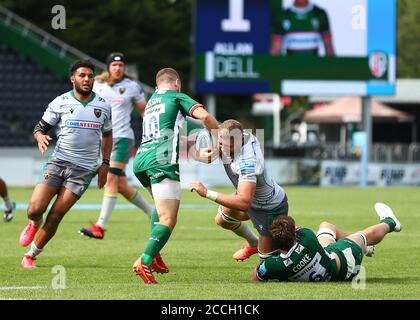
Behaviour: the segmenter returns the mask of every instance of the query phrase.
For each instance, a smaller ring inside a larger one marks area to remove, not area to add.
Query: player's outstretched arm
[[[189,186],[190,192],[195,191],[201,196],[209,199],[228,208],[247,212],[251,206],[253,197],[255,192],[256,186],[255,182],[243,182],[238,185],[237,192],[233,195],[229,195],[221,193],[216,192],[212,190],[207,189],[200,181],[192,181]]]
[[[206,128],[211,131],[212,135],[216,134],[215,133],[214,130],[217,130],[219,126],[217,120],[209,113],[202,107],[198,107],[193,111],[192,116],[197,119],[201,120],[201,121]]]
[[[98,187],[101,188],[106,184],[107,178],[107,172],[108,174],[110,156],[112,148],[112,130],[105,132],[103,132],[102,137],[102,151],[103,161],[97,172],[98,172]]]

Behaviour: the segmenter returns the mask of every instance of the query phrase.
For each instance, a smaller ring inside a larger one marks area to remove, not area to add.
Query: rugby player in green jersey
[[[295,0],[292,6],[286,10],[282,10],[279,14],[274,11],[273,16],[271,42],[270,53],[273,55],[298,55],[305,56],[310,55],[315,56],[319,56],[319,50],[323,45],[326,56],[334,56],[334,49],[328,16],[325,10],[315,5],[308,0]]]
[[[282,281],[350,281],[359,273],[363,256],[366,252],[367,246],[379,244],[388,233],[401,231],[402,226],[389,206],[382,203],[376,203],[374,207],[380,219],[380,223],[369,227],[361,231],[350,234],[344,232],[331,223],[325,222],[321,223],[317,236],[309,229],[296,227],[293,218],[286,216],[280,216],[274,220],[270,227],[270,231],[279,251],[278,255],[269,257],[258,265],[252,275],[252,279],[261,281],[275,279]]]
[[[143,253],[136,261],[133,266],[133,271],[142,278],[145,283],[152,284],[157,283],[152,272],[165,273],[169,271],[163,261],[155,258],[160,258],[159,253],[168,240],[176,224],[181,192],[178,160],[179,156],[179,130],[187,115],[200,120],[205,127],[210,130],[218,128],[218,121],[204,109],[202,104],[195,101],[185,94],[181,93],[181,81],[177,72],[171,68],[165,68],[156,73],[156,90],[146,105],[143,121],[143,131],[142,140],[134,161],[133,170],[136,176],[144,187],[148,189],[154,200],[156,210],[151,214],[151,226],[150,237]]]

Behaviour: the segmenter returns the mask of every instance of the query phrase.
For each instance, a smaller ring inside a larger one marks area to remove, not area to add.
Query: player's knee
[[[108,173],[112,174],[111,175],[116,177],[117,178],[121,176],[124,176],[125,175],[123,170],[119,168],[115,167],[111,167],[108,169]]]
[[[30,201],[27,211],[27,217],[32,220],[36,220],[44,213],[46,209],[45,205],[43,205],[38,201]]]
[[[128,187],[127,179],[125,177],[121,177],[121,175],[118,180],[118,192],[120,193],[126,191],[129,186]]]
[[[320,223],[319,227],[320,229],[323,228],[327,228],[329,229],[334,226],[330,223],[325,221],[324,221]]]
[[[177,222],[177,217],[175,217],[168,215],[161,215],[163,216],[159,216],[159,223],[160,223],[165,225],[172,230],[175,226]]]
[[[234,218],[233,218],[225,213],[224,208],[221,206],[219,206],[218,210],[218,214],[216,215],[215,220],[216,224],[225,229],[233,229],[241,222]]]
[[[222,225],[224,220],[223,219],[218,213],[215,217],[215,223],[220,226]]]

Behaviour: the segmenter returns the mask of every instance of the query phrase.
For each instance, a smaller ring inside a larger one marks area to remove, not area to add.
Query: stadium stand
[[[32,130],[41,117],[48,103],[56,96],[70,89],[70,86],[67,80],[58,76],[51,71],[36,64],[30,58],[22,57],[12,48],[4,46],[0,46],[0,142],[0,146],[33,146]]]
[[[80,58],[89,58],[94,64],[98,73],[106,69],[106,65],[74,48],[44,31],[0,5],[0,147],[14,147],[33,146],[32,129],[36,123],[41,117],[48,103],[58,95],[72,89],[68,80],[68,68],[73,61]],[[141,129],[141,122],[138,115],[133,118],[133,128],[136,133],[136,141],[139,141]],[[141,83],[144,90],[149,94],[154,90],[149,86]]]

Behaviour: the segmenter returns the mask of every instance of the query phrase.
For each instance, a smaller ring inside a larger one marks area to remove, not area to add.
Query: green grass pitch
[[[132,264],[142,251],[148,237],[149,223],[147,217],[137,209],[118,209],[114,211],[104,240],[94,240],[83,237],[77,233],[80,227],[86,226],[90,218],[96,222],[99,210],[84,211],[80,210],[71,210],[61,223],[57,233],[37,260],[38,267],[34,270],[24,270],[20,268],[21,256],[28,250],[19,246],[18,237],[26,222],[24,210],[18,210],[11,223],[0,222],[0,299],[191,299],[195,300],[208,299],[278,300],[289,299],[420,299],[420,212],[418,208],[420,196],[419,188],[338,188],[286,187],[290,206],[290,213],[299,225],[316,229],[321,221],[329,221],[348,231],[355,231],[377,222],[378,218],[373,209],[374,202],[381,201],[389,204],[405,226],[402,232],[389,235],[377,248],[374,258],[365,258],[363,263],[366,273],[365,287],[360,283],[356,287],[349,283],[256,283],[249,280],[250,273],[258,261],[257,255],[243,262],[236,262],[231,257],[243,242],[233,234],[215,225],[214,218],[217,208],[216,204],[184,190],[182,203],[200,205],[195,208],[186,206],[180,210],[177,225],[169,241],[162,251],[164,260],[170,268],[170,273],[156,276],[159,286],[146,285],[131,271]],[[78,203],[84,204],[101,204],[103,192],[91,187]],[[18,202],[26,204],[31,197],[32,188],[11,188],[8,193]],[[57,279],[53,268],[58,265],[65,268],[65,289],[53,289],[53,284]],[[120,195],[118,204],[128,204]],[[232,192],[231,188],[218,191]]]

